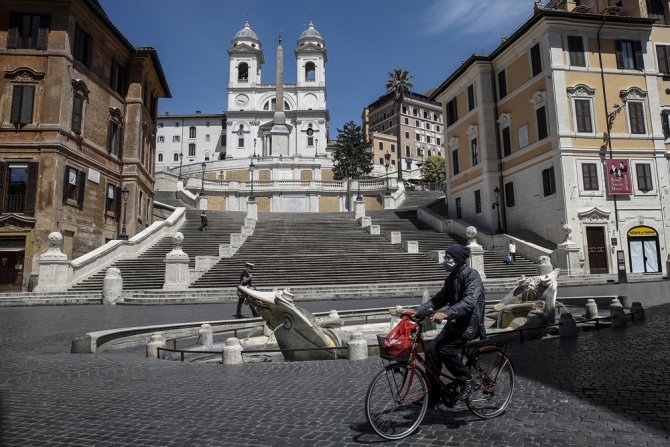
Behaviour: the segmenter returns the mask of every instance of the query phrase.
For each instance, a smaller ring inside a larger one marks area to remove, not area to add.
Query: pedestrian
[[[402,315],[415,315],[419,317],[430,317],[437,323],[447,322],[442,330],[433,341],[428,344],[427,357],[429,365],[434,371],[440,373],[443,364],[453,376],[458,384],[458,400],[465,400],[473,390],[473,377],[464,365],[462,357],[462,348],[468,341],[485,337],[486,330],[484,325],[485,305],[484,287],[479,272],[467,266],[466,261],[470,254],[470,248],[455,244],[447,248],[443,267],[449,274],[445,280],[443,288],[431,299],[414,310],[404,310]],[[428,406],[433,407],[439,403],[439,385],[429,384],[430,391]]]
[[[208,226],[208,218],[204,209],[200,215],[200,219],[201,223],[199,230],[204,232],[205,231],[207,226]]]
[[[509,255],[511,256],[511,263],[514,264],[516,260],[516,246],[513,240],[510,239],[509,241],[508,248]]]
[[[240,285],[256,290],[253,284],[253,275],[252,271],[254,266],[254,264],[247,262],[243,270],[240,275]],[[244,315],[241,313],[242,307],[246,299],[246,295],[242,292],[238,291],[238,297],[237,310],[235,316],[237,318],[244,318]],[[249,304],[253,317],[257,317],[261,315],[258,312],[253,306]]]

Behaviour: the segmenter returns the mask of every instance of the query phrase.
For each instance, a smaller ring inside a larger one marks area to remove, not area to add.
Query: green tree
[[[370,145],[363,132],[361,126],[356,125],[353,121],[346,122],[342,129],[337,129],[338,133],[336,148],[333,154],[334,164],[333,173],[336,180],[347,179],[347,197],[350,197],[351,189],[351,179],[355,178],[359,179],[362,175],[370,173],[373,167],[370,155]]]
[[[433,183],[437,183],[442,191],[446,192],[446,176],[447,178],[445,160],[439,156],[429,156],[420,169],[422,177],[425,182]]]
[[[396,136],[398,153],[398,180],[403,181],[402,172],[402,160],[401,141],[400,118],[400,108],[405,96],[409,95],[411,89],[413,88],[412,77],[408,71],[400,69],[395,69],[389,73],[389,77],[385,83],[386,90],[393,93],[396,111],[395,115],[397,120],[396,125]]]

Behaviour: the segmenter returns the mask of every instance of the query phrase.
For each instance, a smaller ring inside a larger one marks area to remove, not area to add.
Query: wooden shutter
[[[657,45],[656,48],[659,72],[664,74],[668,74],[668,62],[666,52],[666,47],[661,45]]]
[[[642,49],[641,42],[638,40],[633,42],[636,60],[636,66],[635,68],[639,70],[643,70],[644,68],[643,54]]]
[[[617,68],[622,69],[620,68],[624,68],[623,53],[622,47],[622,43],[619,39],[615,41],[616,52],[616,56]]]
[[[38,33],[36,49],[40,50],[46,50],[48,46],[48,40],[50,21],[50,17],[47,15],[41,15],[40,18],[40,23]]]
[[[84,172],[80,171],[79,173],[78,182],[78,192],[77,203],[80,208],[83,208],[84,196],[85,189],[86,175]]]
[[[39,163],[33,162],[28,164],[28,175],[24,211],[25,214],[34,214],[35,210],[36,198],[37,193],[38,173],[38,169]]]
[[[19,124],[21,116],[21,109],[23,90],[24,86],[18,85],[14,85],[13,88],[12,104],[11,111],[10,123],[15,124]]]
[[[82,117],[83,107],[83,99],[80,95],[74,94],[73,99],[72,124],[71,128],[74,133],[80,134],[81,132]]]
[[[65,166],[62,196],[62,198],[64,203],[67,199],[68,195],[69,183],[69,172],[71,168],[69,166]]]
[[[670,111],[663,111],[661,114],[662,123],[663,129],[663,133],[666,138],[670,137],[670,124],[668,120],[669,120],[670,116]]]
[[[32,123],[33,119],[33,106],[34,100],[35,86],[23,86],[23,92],[21,98],[20,124],[27,124]]]
[[[19,36],[19,26],[18,28],[19,20],[19,14],[15,13],[11,13],[10,18],[7,41],[7,49],[13,49],[18,48]]]
[[[0,162],[0,213],[4,213],[4,205],[6,193],[5,182],[6,170],[7,164],[3,162]]]
[[[115,216],[117,220],[120,218],[121,210],[122,193],[120,187],[115,187],[114,194],[115,207],[114,212]]]

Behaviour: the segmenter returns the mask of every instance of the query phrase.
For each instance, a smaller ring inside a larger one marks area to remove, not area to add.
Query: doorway
[[[608,274],[607,257],[607,252],[605,244],[605,229],[602,227],[586,227],[586,233],[590,274]]]
[[[22,286],[25,254],[25,250],[14,250],[8,251],[4,250],[0,252],[0,290],[21,290]]]
[[[637,226],[627,232],[628,238],[630,271],[634,273],[656,273],[660,272],[660,253],[658,239],[658,234],[653,228],[644,226]]]

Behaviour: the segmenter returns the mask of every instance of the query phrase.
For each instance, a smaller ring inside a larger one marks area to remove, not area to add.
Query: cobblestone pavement
[[[92,354],[69,354],[71,337],[87,331],[114,327],[227,318],[234,305],[198,305],[194,306],[124,307],[87,306],[6,308],[0,309],[0,446],[356,446],[382,443],[367,425],[362,404],[369,380],[381,368],[381,360],[251,364],[225,367],[219,364],[194,364],[145,359],[138,351]],[[516,365],[517,385],[511,406],[501,417],[481,421],[463,408],[430,411],[417,433],[401,442],[388,442],[383,445],[512,446],[666,446],[670,444],[670,345],[669,339],[670,304],[647,308],[647,319],[622,329],[610,329],[583,334],[572,340],[551,339],[510,346]],[[394,305],[393,299],[353,306],[343,302],[305,305],[311,310]]]

